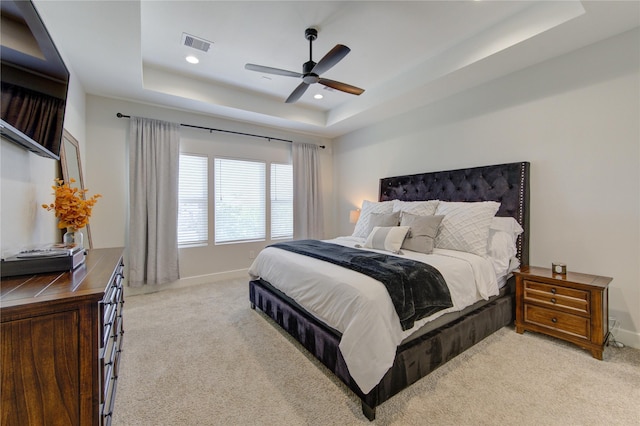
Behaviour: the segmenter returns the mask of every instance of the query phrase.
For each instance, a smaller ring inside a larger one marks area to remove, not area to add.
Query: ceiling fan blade
[[[350,51],[349,47],[339,44],[338,44],[321,59],[314,67],[311,72],[315,74],[319,75],[325,72],[331,68],[335,65],[347,55]]]
[[[300,77],[304,76],[300,73],[281,69],[264,66],[249,63],[245,64],[245,69],[264,73],[285,76],[302,78]]]
[[[305,92],[309,86],[309,84],[302,82],[290,95],[286,100],[285,102],[288,103],[293,103],[297,101]]]
[[[365,90],[348,84],[336,81],[323,78],[318,79],[318,83],[322,84],[331,88],[355,95],[361,95]]]

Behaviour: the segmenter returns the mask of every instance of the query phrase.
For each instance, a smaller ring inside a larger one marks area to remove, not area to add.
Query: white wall
[[[609,292],[610,314],[622,322],[617,337],[624,343],[640,347],[640,100],[640,34],[638,29],[510,75],[428,106],[344,136],[334,141],[334,162],[339,230],[341,234],[352,232],[353,226],[348,223],[348,212],[364,199],[377,200],[379,178],[390,176],[519,161],[531,161],[531,226],[530,261],[532,265],[550,266],[552,261],[564,261],[570,270],[613,277]]]
[[[125,246],[127,241],[128,205],[128,138],[129,120],[117,118],[115,113],[152,118],[174,122],[268,136],[301,142],[326,145],[327,149],[321,151],[321,172],[324,189],[325,228],[329,236],[334,233],[334,205],[332,195],[333,179],[331,141],[274,129],[199,115],[191,113],[90,95],[87,99],[87,155],[85,180],[92,193],[97,192],[103,195],[94,209],[91,224],[91,230],[94,247]],[[150,286],[141,290],[128,289],[129,293],[144,291],[156,291],[161,288],[183,286],[236,276],[247,276],[247,269],[251,263],[250,252],[257,253],[271,241],[218,245],[213,244],[213,217],[210,213],[209,233],[211,242],[205,247],[181,248],[179,255],[181,281],[162,287]],[[265,161],[290,162],[291,144],[284,142],[278,142],[250,137],[181,127],[181,152],[208,154],[211,160],[217,155],[226,157],[253,159]],[[212,194],[213,186],[210,180],[210,190]],[[209,212],[213,211],[212,203]]]
[[[7,255],[21,249],[60,241],[60,234],[54,214],[43,209],[41,205],[53,202],[52,187],[55,177],[60,177],[59,161],[41,157],[24,149],[9,141],[2,139],[0,149],[0,188],[1,192],[0,213],[1,224],[0,243],[2,253]],[[75,77],[72,68],[67,65],[71,74],[64,124],[64,128],[79,141],[81,153],[84,149],[85,121],[85,93],[81,84]]]

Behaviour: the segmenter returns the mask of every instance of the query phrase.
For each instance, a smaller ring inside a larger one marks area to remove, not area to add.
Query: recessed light
[[[197,57],[190,55],[185,58],[187,62],[192,63],[190,64],[195,64],[199,63],[199,59]]]
[[[314,97],[316,99],[322,99],[323,97],[323,95],[318,93],[319,94],[315,94]]]

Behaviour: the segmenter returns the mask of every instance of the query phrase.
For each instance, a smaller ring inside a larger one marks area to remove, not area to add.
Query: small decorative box
[[[554,274],[557,274],[566,275],[567,271],[566,268],[566,264],[553,262],[552,265],[552,270]]]

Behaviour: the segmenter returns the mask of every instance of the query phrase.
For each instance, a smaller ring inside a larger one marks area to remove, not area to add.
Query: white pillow
[[[517,248],[516,244],[518,236],[524,231],[519,223],[512,217],[494,217],[490,226],[487,252],[489,260],[492,262],[494,269],[498,278],[507,275],[519,266],[519,261],[516,256],[517,254]]]
[[[367,248],[389,251],[393,253],[399,253],[401,246],[410,228],[409,226],[396,226],[392,227],[374,227],[373,229],[367,238],[364,247]]]
[[[355,226],[352,236],[356,237],[367,238],[372,228],[370,224],[370,216],[372,213],[389,214],[393,212],[393,201],[377,202],[372,202],[364,199],[361,209],[360,216]]]
[[[439,203],[439,200],[417,201],[406,201],[394,200],[393,209],[394,212],[399,211],[410,213],[419,216],[430,216],[435,214],[437,207]]]
[[[516,219],[510,216],[506,217],[495,216],[491,221],[491,225],[488,229],[492,229],[495,231],[501,231],[508,232],[515,235],[515,238],[518,238],[518,235],[522,234],[524,231]]]
[[[490,227],[492,220],[499,208],[500,203],[492,201],[478,202],[447,202],[441,201],[436,210],[436,215],[444,215],[435,243],[436,248],[450,249],[472,253],[483,257],[487,255],[487,247]]]
[[[510,233],[502,231],[495,231],[491,230],[490,233],[487,252],[488,258],[491,262],[498,278],[507,275],[510,271],[510,266],[514,258],[517,260],[516,256],[517,252],[516,246]]]

